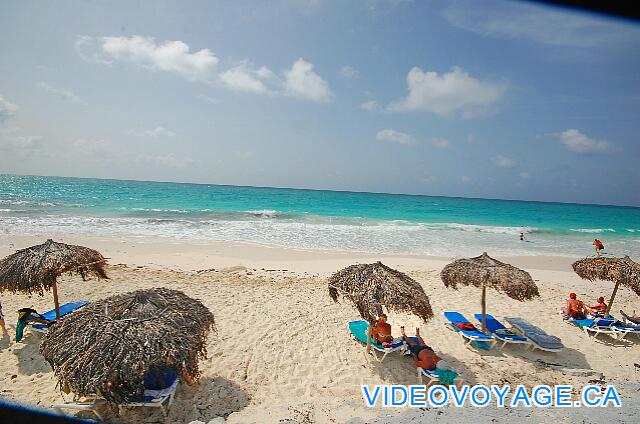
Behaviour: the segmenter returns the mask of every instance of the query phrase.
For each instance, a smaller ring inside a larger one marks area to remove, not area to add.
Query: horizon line
[[[290,190],[314,191],[344,193],[388,195],[395,196],[430,197],[438,197],[454,199],[479,200],[532,203],[554,204],[567,205],[590,206],[613,207],[640,209],[640,205],[616,204],[592,203],[565,202],[555,201],[533,200],[510,198],[490,198],[440,195],[380,192],[372,191],[343,190],[312,188],[288,187],[265,186],[243,185],[212,183],[195,182],[185,181],[147,180],[141,180],[122,178],[79,177],[77,176],[52,175],[24,174],[4,173],[0,173],[0,176],[35,177],[58,178],[71,178],[87,180],[119,181],[134,182],[169,184],[210,185],[225,187],[235,187],[265,189]]]

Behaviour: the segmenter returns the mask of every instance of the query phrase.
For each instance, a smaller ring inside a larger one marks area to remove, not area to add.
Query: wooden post
[[[54,301],[55,308],[56,312],[56,319],[60,318],[60,313],[58,296],[57,289],[57,283],[54,282],[54,283],[52,286]]]
[[[486,331],[486,287],[487,286],[483,285],[482,290],[482,297],[481,301],[482,313],[482,332],[485,333]]]
[[[616,282],[613,293],[612,294],[606,309],[605,318],[607,318],[609,317],[609,313],[611,309],[612,305],[618,290],[620,282],[619,280],[616,280]]]

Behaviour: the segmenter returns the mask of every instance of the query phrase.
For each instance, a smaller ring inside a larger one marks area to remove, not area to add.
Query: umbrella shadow
[[[0,340],[0,350],[3,350],[9,347],[10,345],[10,337],[8,334],[4,334]]]
[[[18,368],[21,374],[32,375],[40,373],[47,373],[52,371],[51,367],[40,353],[39,349],[41,337],[38,335],[31,332],[26,334],[20,343],[15,343],[12,349],[12,353],[16,355],[18,360]]]
[[[235,412],[239,411],[248,405],[250,401],[250,396],[239,384],[223,377],[203,377],[194,386],[189,386],[183,383],[179,385],[172,405],[169,410],[166,422],[188,422],[196,420],[207,422],[217,417],[226,417]],[[127,422],[164,423],[165,419],[160,411],[154,411],[150,408],[125,408],[117,419],[112,419],[112,422]]]
[[[559,352],[555,353],[536,350],[527,350],[520,348],[510,347],[503,350],[511,356],[522,358],[538,365],[555,368],[576,369],[591,369],[591,365],[587,360],[585,355],[578,350],[566,347]]]

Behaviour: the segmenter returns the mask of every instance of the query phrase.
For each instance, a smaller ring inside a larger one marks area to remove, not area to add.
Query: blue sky
[[[0,2],[0,76],[0,173],[9,173],[194,182],[593,203],[640,205],[640,173],[636,172],[640,151],[636,136],[640,131],[640,25],[516,1],[454,2],[393,0],[333,1],[246,1]]]

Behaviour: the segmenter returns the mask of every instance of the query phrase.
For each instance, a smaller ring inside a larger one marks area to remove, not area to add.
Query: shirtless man
[[[604,297],[599,297],[597,301],[599,302],[597,304],[593,306],[587,305],[584,307],[592,314],[599,315],[603,315],[606,313],[607,307]]]
[[[442,362],[441,367],[446,368],[444,361],[434,353],[433,349],[427,345],[420,335],[419,328],[416,328],[416,337],[420,343],[416,343],[406,336],[404,326],[401,326],[401,333],[404,340],[407,344],[413,358],[415,365],[426,370],[435,370],[437,367],[439,362]]]
[[[372,328],[372,335],[375,342],[379,344],[388,343],[392,342],[394,338],[391,334],[391,325],[387,323],[387,317],[385,314],[381,314],[376,324]]]
[[[582,319],[586,318],[587,312],[585,306],[583,302],[577,299],[576,293],[570,293],[570,299],[566,301],[566,306],[562,311],[574,319]]]

